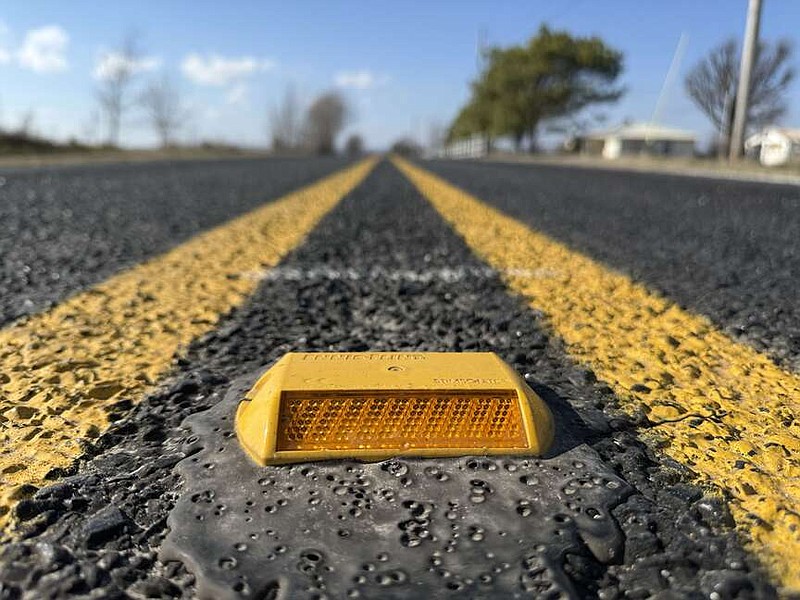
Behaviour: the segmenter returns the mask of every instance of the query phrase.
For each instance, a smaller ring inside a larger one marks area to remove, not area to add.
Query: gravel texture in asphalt
[[[433,161],[423,165],[458,186],[534,228],[617,269],[697,313],[705,315],[729,334],[767,352],[786,368],[800,371],[800,301],[800,186],[727,181],[668,175],[545,166]]]
[[[323,176],[344,165],[341,159],[302,160],[288,159],[158,162],[143,164],[67,167],[44,170],[0,170],[0,282],[0,325],[26,314],[39,311],[77,290],[102,280],[123,268],[136,264],[168,249],[194,235]]]
[[[164,388],[127,413],[119,412],[112,427],[63,480],[17,505],[20,540],[5,547],[0,558],[0,598],[56,598],[71,594],[97,598],[192,597],[203,592],[271,599],[281,589],[293,597],[338,597],[349,591],[364,597],[521,597],[682,598],[775,597],[775,592],[753,560],[741,548],[723,499],[693,485],[684,467],[653,455],[636,437],[648,420],[622,416],[610,389],[566,356],[560,340],[549,335],[541,315],[507,292],[500,278],[480,262],[392,166],[384,162],[267,278],[251,301],[225,318],[218,329],[194,343]],[[261,470],[242,460],[221,420],[215,433],[212,420],[231,414],[233,400],[225,394],[287,351],[494,350],[517,369],[555,412],[558,440],[550,456],[541,460],[501,459],[394,460],[376,464],[332,462]],[[185,417],[213,407],[214,412],[195,416],[188,427],[180,427]],[[179,562],[158,559],[164,545],[164,558],[181,555],[192,571]],[[231,473],[243,474],[236,487],[224,485]],[[240,521],[259,527],[248,532],[229,525]],[[248,523],[246,510],[259,513]]]

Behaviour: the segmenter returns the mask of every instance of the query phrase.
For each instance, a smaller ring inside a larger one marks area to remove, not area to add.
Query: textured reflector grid
[[[516,391],[486,391],[481,393],[443,390],[435,392],[363,392],[358,394],[330,392],[284,392],[281,396],[276,451],[414,448],[519,448],[528,446]]]

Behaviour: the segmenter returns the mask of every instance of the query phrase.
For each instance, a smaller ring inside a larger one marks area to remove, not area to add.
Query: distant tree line
[[[314,99],[304,111],[294,89],[289,87],[280,103],[269,112],[269,120],[272,149],[277,152],[328,154],[335,154],[338,138],[352,117],[352,110],[343,96],[335,91],[324,92]],[[346,154],[355,156],[364,152],[363,138],[353,133],[346,142],[344,149]]]
[[[138,68],[142,55],[134,37],[128,36],[119,47],[108,54],[113,58],[96,92],[101,119],[105,122],[107,133],[106,144],[117,147],[124,115],[130,110],[138,108],[152,128],[163,148],[174,144],[176,135],[187,120],[188,112],[177,84],[167,75],[151,79],[143,85],[138,85]],[[290,86],[279,104],[270,110],[268,116],[272,149],[277,152],[294,152],[328,154],[335,152],[337,139],[352,117],[352,111],[342,95],[334,91],[325,92],[316,97],[304,111],[294,90]],[[349,155],[358,155],[364,152],[363,140],[355,134],[347,142],[345,150]]]
[[[544,122],[571,118],[589,106],[616,101],[625,92],[616,82],[623,69],[623,55],[597,37],[575,37],[564,31],[558,31],[542,26],[536,35],[524,45],[490,49],[485,55],[486,63],[478,78],[472,83],[470,100],[460,111],[448,130],[448,140],[453,140],[477,134],[485,135],[489,140],[503,136],[511,136],[517,150],[521,149],[526,140],[529,149],[535,150],[539,126]]]
[[[162,147],[168,147],[174,143],[177,132],[184,124],[188,116],[188,112],[182,99],[178,85],[166,74],[147,83],[137,91],[136,86],[139,60],[142,56],[135,36],[129,34],[118,48],[107,54],[112,58],[96,92],[96,96],[101,117],[105,121],[107,129],[106,145],[113,147],[118,146],[121,128],[124,115],[134,108],[140,108],[148,122],[157,136]]]
[[[88,145],[80,142],[73,138],[65,143],[56,142],[43,136],[37,132],[34,124],[35,116],[33,111],[28,111],[16,127],[0,127],[0,155],[29,154],[41,154],[68,151],[86,151],[92,148]]]

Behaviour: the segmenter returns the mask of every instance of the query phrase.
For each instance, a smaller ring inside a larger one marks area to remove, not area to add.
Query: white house
[[[650,155],[657,156],[678,156],[691,157],[694,153],[696,136],[694,132],[646,123],[630,123],[607,130],[592,132],[574,139],[570,145],[575,149],[583,153],[600,155],[608,159],[615,159],[624,156]]]
[[[745,142],[745,149],[747,153],[757,154],[761,163],[766,166],[778,166],[800,161],[800,129],[789,129],[770,126],[748,138]]]

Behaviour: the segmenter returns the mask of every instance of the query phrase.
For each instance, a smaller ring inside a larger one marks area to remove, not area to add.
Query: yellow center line
[[[98,436],[108,425],[107,410],[112,403],[123,398],[138,403],[172,367],[175,356],[197,337],[213,329],[221,316],[240,304],[254,292],[260,280],[251,274],[273,266],[299,243],[340,200],[365,178],[376,162],[370,158],[199,235],[156,258],[114,276],[104,282],[74,296],[45,313],[16,322],[0,332],[0,538],[10,519],[10,508],[32,486],[40,486],[50,469],[69,466],[81,453],[84,441]]]
[[[765,356],[721,333],[705,318],[690,313],[617,272],[533,230],[434,175],[399,158],[393,161],[481,258],[504,275],[507,285],[547,314],[551,326],[564,341],[569,353],[611,386],[630,412],[641,408],[657,426],[647,431],[646,439],[664,453],[694,470],[704,483],[715,485],[729,493],[731,509],[738,525],[753,550],[789,590],[800,591],[800,571],[795,564],[800,549],[800,377],[782,370]]]

